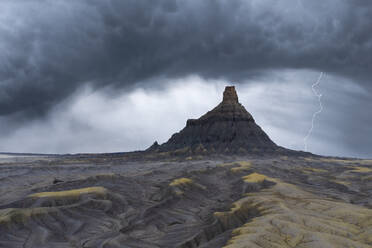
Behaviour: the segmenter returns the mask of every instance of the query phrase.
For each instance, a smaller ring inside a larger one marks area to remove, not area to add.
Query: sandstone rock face
[[[225,90],[223,94],[223,102],[227,102],[238,103],[238,97],[234,86],[226,86]]]
[[[159,147],[159,151],[169,151],[187,148],[192,151],[196,150],[211,153],[242,153],[275,151],[278,148],[275,143],[271,141],[267,134],[258,126],[250,113],[239,103],[237,94],[234,86],[227,86],[223,94],[223,101],[216,107],[198,119],[189,119],[185,128],[178,133],[174,134],[168,141]]]

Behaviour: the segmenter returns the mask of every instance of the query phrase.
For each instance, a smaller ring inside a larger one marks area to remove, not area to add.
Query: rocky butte
[[[227,86],[223,94],[223,99],[221,103],[213,109],[198,119],[191,119],[187,120],[186,127],[179,132],[174,134],[166,143],[159,145],[155,142],[147,151],[165,152],[172,151],[186,151],[196,153],[222,153],[226,154],[245,153],[272,152],[284,149],[277,146],[261,128],[255,121],[251,114],[247,111],[241,103],[239,103],[238,96],[234,86]]]

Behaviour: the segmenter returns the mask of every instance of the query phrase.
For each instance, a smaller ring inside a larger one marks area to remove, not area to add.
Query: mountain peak
[[[223,94],[223,102],[234,102],[238,103],[238,96],[235,89],[235,86],[226,86]]]
[[[197,124],[197,123],[209,121],[209,122],[220,121],[225,120],[225,121],[229,120],[234,122],[239,121],[254,121],[252,115],[245,109],[243,105],[239,103],[237,93],[234,86],[226,86],[223,94],[223,98],[222,102],[213,109],[198,119],[192,119],[188,120],[187,124],[190,125]]]
[[[198,119],[191,119],[187,120],[186,127],[178,133],[173,134],[171,138],[165,143],[157,147],[157,151],[174,151],[178,150],[187,151],[193,153],[199,153],[201,150],[204,153],[249,153],[267,151],[275,151],[277,146],[255,122],[252,116],[238,100],[238,96],[234,86],[226,86],[223,95],[223,101],[213,109],[202,116]]]

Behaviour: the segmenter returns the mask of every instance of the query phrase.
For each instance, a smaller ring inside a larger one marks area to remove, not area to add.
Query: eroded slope
[[[249,157],[196,160],[188,159],[181,162],[123,162],[101,158],[98,164],[96,158],[64,162],[62,157],[43,165],[40,161],[33,164],[0,164],[0,169],[5,172],[0,181],[0,247],[140,247],[334,247],[371,247],[371,226],[372,162],[364,160],[347,160],[313,157],[257,157]]]

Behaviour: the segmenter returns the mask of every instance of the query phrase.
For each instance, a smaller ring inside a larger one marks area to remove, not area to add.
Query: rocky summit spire
[[[260,127],[256,123],[250,113],[239,103],[237,94],[234,86],[227,86],[223,94],[223,101],[213,109],[198,119],[189,119],[186,124],[186,127],[178,133],[174,134],[167,142],[157,147],[156,151],[175,151],[179,150],[186,151],[193,153],[248,153],[268,151],[275,151],[277,147]]]
[[[226,86],[223,94],[223,102],[233,102],[238,103],[238,98],[237,94],[235,90],[235,86]]]

